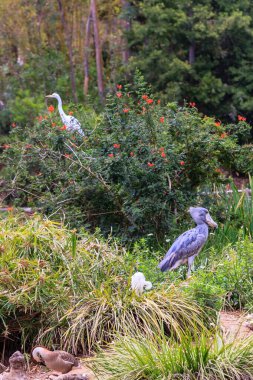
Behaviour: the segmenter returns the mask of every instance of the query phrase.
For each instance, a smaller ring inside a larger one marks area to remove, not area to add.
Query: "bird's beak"
[[[214,222],[214,221],[211,217],[209,213],[207,213],[206,216],[206,222],[210,227],[217,228],[218,226],[216,222]]]
[[[45,97],[49,98],[53,98],[53,96],[51,95],[46,95]]]

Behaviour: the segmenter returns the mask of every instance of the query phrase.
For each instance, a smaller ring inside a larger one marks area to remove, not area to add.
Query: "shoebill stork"
[[[54,94],[48,95],[47,94],[46,98],[53,98],[57,99],[58,103],[58,110],[61,118],[64,125],[66,125],[68,131],[72,131],[70,132],[76,131],[82,136],[84,136],[84,133],[81,127],[81,125],[79,121],[74,117],[70,115],[66,115],[62,107],[62,101],[60,95],[56,93],[52,93]]]
[[[191,268],[193,265],[194,260],[204,245],[208,237],[209,230],[208,226],[215,228],[217,228],[217,223],[214,222],[209,213],[207,209],[200,207],[190,207],[189,212],[191,215],[197,226],[196,227],[185,232],[177,238],[168,251],[163,260],[159,263],[158,268],[160,268],[162,272],[175,269],[184,264],[188,264],[187,279],[191,274]]]

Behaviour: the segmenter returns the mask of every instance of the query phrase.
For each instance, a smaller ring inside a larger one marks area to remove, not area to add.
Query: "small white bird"
[[[68,131],[72,131],[70,132],[76,131],[82,136],[84,136],[84,133],[81,127],[81,125],[79,121],[74,117],[70,115],[66,115],[62,107],[62,101],[60,95],[56,93],[51,94],[53,95],[47,95],[46,98],[53,98],[57,99],[58,103],[58,110],[61,118],[64,125],[66,125]]]
[[[52,351],[49,350],[41,346],[36,346],[32,351],[32,356],[34,360],[38,363],[43,364],[49,369],[53,371],[60,372],[64,374],[67,373],[72,370],[73,367],[80,367],[78,360],[72,355],[67,352],[58,350]]]
[[[144,291],[144,289],[146,290],[150,290],[152,287],[152,283],[148,281],[145,280],[145,278],[144,274],[140,272],[137,272],[132,276],[131,281],[131,289],[135,291],[137,295],[141,295]]]

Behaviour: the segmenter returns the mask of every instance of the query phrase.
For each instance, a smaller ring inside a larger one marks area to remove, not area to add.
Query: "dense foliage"
[[[173,102],[163,106],[159,100],[152,96],[138,73],[133,86],[120,86],[117,93],[109,97],[104,114],[98,115],[82,108],[76,111],[86,135],[84,139],[65,130],[51,106],[49,115],[40,115],[34,125],[25,128],[14,125],[11,135],[12,141],[4,146],[3,155],[5,163],[6,201],[18,206],[33,206],[41,208],[47,214],[65,218],[75,226],[100,227],[106,234],[112,230],[122,235],[137,236],[153,232],[159,239],[166,233],[173,232],[173,228],[185,218],[187,206],[198,203],[209,205],[204,189],[223,182],[222,169],[235,170],[240,149],[244,149],[250,126],[244,121],[227,125],[200,114],[192,104],[180,106]],[[251,159],[244,159],[244,165],[249,171],[252,164]]]

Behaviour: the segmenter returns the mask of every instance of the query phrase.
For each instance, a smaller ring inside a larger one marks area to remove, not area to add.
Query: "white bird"
[[[58,350],[52,351],[49,350],[41,346],[36,346],[32,351],[32,356],[35,361],[42,364],[46,365],[47,368],[54,371],[60,372],[64,374],[69,372],[74,367],[80,367],[78,360],[72,355],[70,353],[63,351]]]
[[[45,96],[48,98],[53,98],[57,99],[58,103],[58,110],[61,118],[64,125],[66,125],[68,131],[72,131],[70,132],[76,131],[82,136],[84,136],[84,133],[81,127],[81,125],[79,121],[74,117],[70,115],[66,115],[62,107],[62,101],[60,95],[56,93],[54,93],[50,95]]]
[[[131,289],[135,291],[137,295],[141,295],[144,291],[144,289],[146,290],[150,290],[152,287],[152,283],[148,281],[145,280],[145,278],[144,274],[140,272],[137,272],[132,276],[131,281]]]

